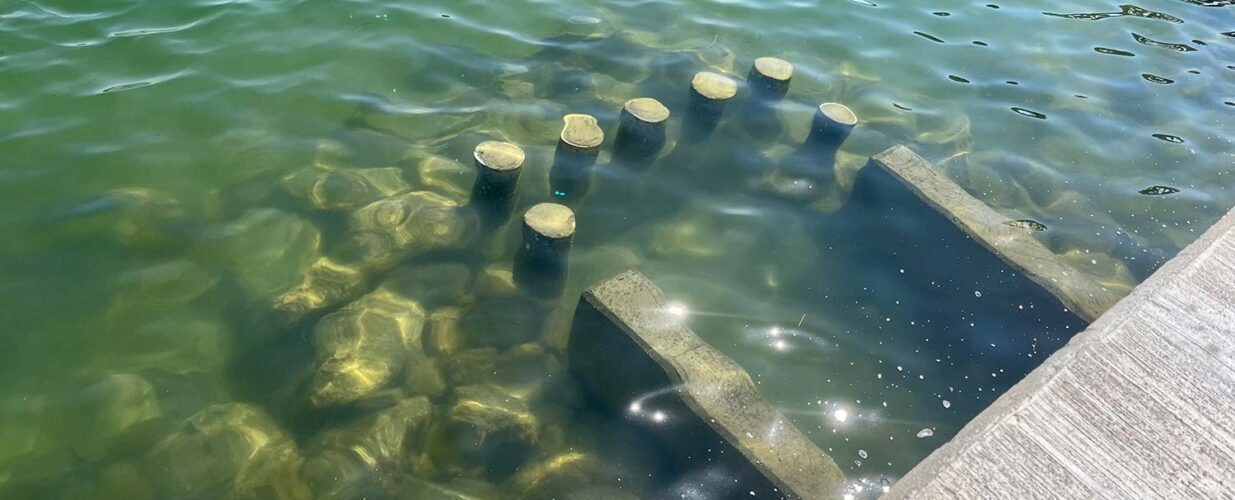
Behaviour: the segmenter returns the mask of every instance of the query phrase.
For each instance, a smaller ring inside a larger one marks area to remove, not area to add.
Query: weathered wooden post
[[[802,202],[817,198],[835,188],[835,164],[838,151],[858,123],[857,115],[844,105],[835,103],[823,103],[816,111],[808,137],[798,150],[784,159],[776,170],[769,175],[766,181],[771,190],[786,199]]]
[[[794,65],[782,59],[771,57],[763,57],[755,60],[748,76],[748,83],[753,99],[773,102],[782,100],[787,94],[794,71]]]
[[[689,143],[697,143],[708,139],[714,131],[723,115],[728,103],[737,94],[737,85],[734,80],[726,76],[711,72],[701,72],[696,74],[691,84],[688,112],[683,131],[683,141]]]
[[[572,246],[576,228],[575,214],[570,208],[563,205],[551,203],[540,203],[525,212],[523,220],[523,243],[516,255],[514,266],[514,278],[517,285],[532,295],[541,298],[554,298],[560,295],[565,283],[569,253]]]
[[[811,132],[806,141],[806,147],[815,148],[822,151],[830,151],[833,156],[843,143],[847,139],[859,121],[856,114],[844,105],[836,103],[825,103],[820,105],[813,120]]]
[[[576,201],[583,197],[590,188],[593,168],[597,161],[604,138],[604,133],[593,116],[581,114],[570,114],[563,118],[564,124],[555,154],[554,164],[550,172],[550,184],[553,196],[564,201]]]
[[[766,140],[779,136],[784,128],[777,114],[777,106],[786,96],[789,90],[794,68],[792,64],[779,58],[766,57],[756,59],[748,75],[747,82],[750,94],[743,104],[740,115],[745,130],[754,138]]]
[[[620,123],[614,146],[614,157],[637,168],[647,166],[662,150],[666,143],[666,124],[671,112],[662,104],[653,98],[638,98],[625,102],[620,117]]]
[[[488,141],[477,145],[474,151],[474,160],[478,173],[472,189],[470,203],[474,205],[480,215],[482,224],[487,228],[493,228],[502,225],[509,219],[517,198],[517,189],[525,157],[524,151],[516,145],[503,142]]]

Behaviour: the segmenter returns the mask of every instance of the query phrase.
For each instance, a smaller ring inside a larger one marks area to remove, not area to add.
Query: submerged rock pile
[[[703,176],[702,187],[725,181],[699,172],[672,171],[683,155],[698,155],[727,114],[762,113],[760,128],[776,121],[776,105],[788,91],[794,67],[782,59],[762,58],[750,70],[750,85],[733,77],[732,68],[708,67],[659,100],[654,73],[643,86],[611,82],[627,92],[613,125],[590,114],[566,112],[553,154],[534,144],[516,144],[502,131],[448,137],[433,153],[413,145],[390,167],[355,160],[329,140],[310,166],[246,187],[234,197],[256,202],[235,216],[191,218],[179,201],[153,191],[133,189],[111,195],[121,217],[112,229],[122,244],[164,247],[190,234],[196,243],[185,258],[143,269],[118,296],[107,328],[133,337],[158,352],[130,352],[92,371],[105,374],[71,403],[97,424],[50,453],[21,449],[0,453],[0,496],[37,492],[63,467],[86,467],[89,484],[73,485],[85,496],[140,498],[643,498],[669,468],[657,463],[655,450],[636,452],[608,447],[589,406],[566,373],[562,351],[579,284],[568,273],[573,241],[589,229],[581,210],[610,196],[626,196],[633,217],[652,217],[657,188],[645,179],[609,191],[593,185],[595,171],[613,165],[671,177]],[[815,201],[835,183],[835,154],[858,120],[850,109],[830,102],[819,107],[807,144],[751,181],[794,203]],[[535,96],[543,84],[514,71],[502,87]],[[472,164],[455,161],[445,152],[467,141]],[[606,254],[623,268],[637,256]]]

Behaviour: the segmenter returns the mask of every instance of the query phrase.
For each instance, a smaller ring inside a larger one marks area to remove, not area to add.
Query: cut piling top
[[[525,160],[525,152],[520,148],[513,144],[495,141],[490,141],[479,144],[474,151],[474,158],[479,166],[497,172],[507,172],[521,169]]]
[[[561,135],[561,140],[568,145],[581,149],[592,149],[600,146],[604,139],[604,132],[599,126],[595,117],[584,114],[569,114],[563,117],[564,125]]]
[[[691,84],[692,88],[696,92],[701,96],[714,101],[721,101],[733,98],[737,92],[737,85],[734,80],[726,76],[711,72],[701,72],[696,74]]]
[[[534,206],[524,214],[524,225],[538,236],[551,240],[564,240],[573,237],[576,229],[576,221],[574,212],[569,208],[563,205],[551,203],[542,203]]]
[[[655,99],[649,98],[636,98],[626,102],[623,109],[627,113],[641,122],[647,124],[657,124],[666,121],[670,116],[670,111],[661,103]]]

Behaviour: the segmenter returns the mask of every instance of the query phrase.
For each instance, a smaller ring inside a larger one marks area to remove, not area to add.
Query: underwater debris
[[[1026,219],[1024,220],[1012,220],[1004,222],[1006,226],[1038,232],[1039,231],[1047,231],[1047,226],[1036,221]]]
[[[1139,193],[1143,195],[1154,196],[1158,196],[1174,194],[1180,192],[1180,190],[1176,188],[1165,186],[1153,186],[1140,190]]]

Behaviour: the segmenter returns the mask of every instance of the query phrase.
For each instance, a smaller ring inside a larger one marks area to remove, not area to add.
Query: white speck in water
[[[975,291],[974,293],[975,297],[980,298],[982,297],[982,295],[980,291]]]
[[[943,407],[946,408],[950,408],[951,404],[951,402],[947,400],[943,400],[942,403]]]
[[[865,450],[861,450],[861,448],[858,453],[861,458],[864,459],[868,458],[868,454]]]
[[[641,404],[638,402],[632,402],[628,410],[632,413],[639,413],[642,411]]]
[[[661,411],[656,411],[652,416],[652,420],[657,423],[663,423],[667,419],[667,415]]]
[[[915,435],[920,438],[932,437],[934,433],[932,429],[928,428],[924,428]]]
[[[849,415],[847,410],[843,409],[838,409],[833,412],[833,417],[836,421],[844,423],[847,420]]]

